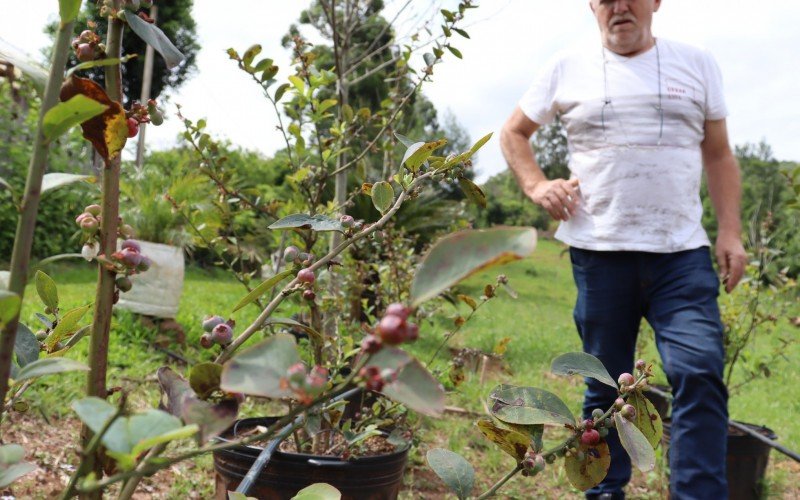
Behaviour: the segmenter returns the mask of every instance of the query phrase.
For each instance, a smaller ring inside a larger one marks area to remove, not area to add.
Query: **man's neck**
[[[644,42],[635,46],[627,47],[629,46],[620,46],[609,43],[605,40],[603,45],[608,50],[618,55],[626,57],[632,57],[643,53],[651,49],[655,45],[656,39],[650,34],[648,34]]]

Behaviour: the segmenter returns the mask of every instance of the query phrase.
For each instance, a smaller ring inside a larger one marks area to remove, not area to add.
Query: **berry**
[[[122,276],[115,279],[115,283],[118,289],[123,293],[129,291],[132,287],[132,282],[128,277]]]
[[[299,249],[294,246],[289,246],[285,248],[283,256],[285,262],[294,262],[297,258],[299,254]]]
[[[233,331],[231,327],[226,323],[221,323],[214,327],[211,333],[211,337],[214,342],[218,344],[223,346],[227,345],[231,343],[233,339]]]
[[[155,101],[151,99],[148,101],[147,108],[150,121],[153,125],[158,126],[162,124],[164,120],[163,116],[163,112],[156,106]]]
[[[77,59],[81,62],[86,62],[94,60],[95,56],[95,50],[90,44],[86,43],[82,43],[77,46],[76,51],[76,55]]]
[[[609,432],[608,428],[604,427],[603,427],[599,429],[598,432],[601,438],[606,438]]]
[[[620,411],[623,417],[627,419],[631,419],[635,417],[636,413],[636,409],[631,405],[629,404],[625,404]]]
[[[137,271],[140,272],[144,272],[150,269],[150,268],[152,264],[151,260],[145,256],[142,256],[141,260],[138,266],[137,267]]]
[[[415,342],[419,337],[419,326],[416,324],[408,323],[406,332],[407,336],[406,340],[409,342]]]
[[[119,233],[122,237],[126,238],[130,238],[134,236],[134,232],[133,227],[127,224],[124,224],[119,227]]]
[[[320,365],[315,365],[306,378],[306,383],[309,388],[313,390],[313,392],[318,393],[327,385],[328,370]]]
[[[315,274],[310,268],[304,268],[299,271],[297,275],[297,278],[300,282],[312,284],[315,280]]]
[[[200,338],[200,343],[201,347],[207,349],[212,347],[214,343],[211,337],[212,336],[207,333],[203,334]]]
[[[592,417],[593,419],[597,419],[603,416],[605,412],[601,409],[597,408],[599,409],[594,409],[592,412]]]
[[[90,30],[83,30],[80,35],[78,39],[79,43],[88,43],[92,41],[95,37],[96,35]]]
[[[594,421],[591,419],[586,419],[585,421],[584,419],[583,425],[586,430],[590,430],[594,428]]]
[[[206,316],[203,320],[202,325],[203,331],[210,333],[216,326],[225,322],[223,318],[219,316]]]
[[[302,295],[304,300],[310,301],[310,302],[315,300],[316,296],[313,290],[305,290]]]
[[[636,361],[635,365],[636,369],[641,370],[639,371],[644,371],[646,367],[646,362],[642,359],[640,359]]]
[[[534,459],[534,466],[533,471],[536,473],[540,472],[545,469],[546,465],[545,459],[544,458],[541,454],[537,454]]]
[[[97,229],[99,224],[97,219],[91,215],[83,218],[78,222],[82,230],[87,233],[94,233]]]
[[[620,386],[630,386],[634,384],[635,380],[633,376],[629,373],[623,373],[618,377],[618,382]]]
[[[297,384],[301,384],[305,380],[306,374],[306,370],[305,366],[302,362],[298,362],[291,366],[287,370],[287,374],[290,382]]]
[[[374,353],[380,350],[382,346],[381,340],[377,337],[373,335],[367,335],[362,341],[361,348],[364,352],[369,353]]]
[[[349,215],[342,215],[340,218],[340,222],[343,227],[345,228],[349,228],[353,226],[355,222],[355,221],[353,217]]]
[[[102,208],[98,205],[97,204],[93,204],[86,207],[85,207],[84,211],[94,216],[98,216],[102,213]]]
[[[139,122],[135,118],[131,117],[127,119],[128,133],[128,138],[133,138],[138,134],[139,126]]]
[[[622,398],[617,398],[614,403],[615,408],[619,410],[625,405],[625,400]]]
[[[382,318],[377,327],[377,332],[383,342],[389,345],[394,345],[402,343],[406,338],[406,324],[405,320],[398,316],[392,315],[387,315]]]
[[[141,252],[140,244],[136,241],[131,239],[126,239],[121,245],[121,249],[126,249],[137,252]]]
[[[398,316],[404,320],[408,318],[410,312],[408,308],[404,305],[399,303],[391,303],[387,308],[385,312],[386,315],[393,315]]]
[[[589,446],[593,446],[599,443],[600,439],[600,436],[598,431],[594,429],[590,429],[585,431],[581,435],[580,440],[582,444]]]
[[[120,254],[120,259],[125,266],[131,268],[136,268],[140,264],[143,256],[139,253],[130,249],[124,249],[120,252],[116,252],[114,255]]]

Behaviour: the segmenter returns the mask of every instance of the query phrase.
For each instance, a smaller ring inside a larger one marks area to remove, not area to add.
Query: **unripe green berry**
[[[620,411],[621,415],[627,419],[631,419],[635,417],[636,413],[635,407],[629,404],[625,404]]]
[[[299,249],[294,246],[289,246],[285,248],[283,256],[285,262],[294,262],[297,258],[299,254]]]
[[[601,418],[604,414],[605,412],[602,410],[598,408],[599,409],[594,409],[592,412],[592,418],[596,420],[596,419]]]
[[[132,287],[132,283],[129,278],[124,276],[120,276],[114,281],[117,287],[122,293],[129,291]]]

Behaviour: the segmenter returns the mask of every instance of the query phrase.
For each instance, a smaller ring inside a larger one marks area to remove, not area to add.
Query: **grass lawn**
[[[510,338],[505,358],[508,373],[488,373],[481,382],[479,374],[469,375],[467,381],[449,394],[448,405],[481,414],[485,397],[496,383],[538,386],[559,394],[577,415],[584,386],[579,378],[556,377],[548,373],[551,359],[560,353],[581,349],[572,319],[572,307],[575,293],[568,260],[560,244],[543,240],[532,258],[480,273],[462,284],[459,291],[478,298],[485,284],[494,282],[496,275],[504,272],[519,296],[515,301],[504,293],[485,304],[451,341],[451,345],[491,351],[499,339]],[[494,448],[473,426],[474,416],[449,413],[441,419],[419,419],[419,447],[412,451],[403,498],[443,498],[440,482],[424,465],[424,452],[433,447],[443,447],[462,453],[477,469],[477,491],[485,489],[514,466],[512,459]],[[730,413],[734,419],[770,426],[789,449],[800,449],[800,425],[795,417],[800,411],[800,374],[789,361],[773,368],[771,378],[755,380],[730,398]],[[154,375],[158,366],[176,362],[149,345],[157,334],[135,322],[130,314],[119,312],[114,323],[109,364],[109,386],[119,386],[128,391],[133,405],[141,409],[157,405],[160,396]],[[226,315],[247,291],[224,273],[190,268],[187,273],[178,321],[186,328],[187,346],[172,345],[172,350],[193,361],[211,361],[212,353],[199,348],[200,320],[206,314]],[[85,375],[72,374],[42,379],[25,397],[32,409],[25,415],[14,414],[4,424],[3,432],[18,430],[46,421],[73,434],[77,426],[67,403],[81,395]],[[213,475],[209,456],[194,463],[181,465],[146,482],[153,496],[161,498],[207,498],[213,495]],[[581,498],[580,493],[569,485],[560,466],[552,466],[534,479],[515,476],[500,493],[502,498]],[[57,280],[63,309],[91,302],[95,278],[92,265],[48,268],[48,273]],[[31,458],[42,466],[37,486],[30,478],[23,484],[26,491],[38,496],[43,481],[51,481],[54,489],[76,461],[73,453],[59,456],[47,439],[32,439]],[[800,467],[774,450],[771,457],[767,488],[770,497],[791,498],[798,494],[796,480]],[[411,349],[423,360],[429,359],[457,314],[468,315],[465,304],[459,312],[447,304],[433,321],[421,324],[421,338]],[[661,498],[666,494],[667,480],[659,450],[659,465],[653,473],[635,473],[629,493],[632,498]],[[23,315],[29,325],[34,323],[33,313],[42,307],[33,288],[29,288]],[[643,333],[641,358],[658,361],[650,333]],[[238,325],[247,325],[259,311],[250,306],[234,315]],[[784,353],[790,361],[800,360],[800,344],[793,345]],[[88,343],[85,339],[70,356],[84,360]],[[249,416],[266,412],[248,401],[243,412]],[[560,430],[546,432],[546,439],[556,439]],[[186,367],[175,363],[175,370],[185,373]],[[432,366],[433,370],[446,367],[442,361]],[[758,347],[765,348],[768,339],[763,339]],[[73,440],[57,446],[68,447]],[[287,310],[276,315],[288,316]],[[785,321],[784,328],[794,328]]]

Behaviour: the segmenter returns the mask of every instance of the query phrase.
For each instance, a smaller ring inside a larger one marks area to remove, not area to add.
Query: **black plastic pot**
[[[729,427],[727,446],[727,477],[729,493],[729,500],[755,500],[760,499],[771,447],[763,442],[733,427]],[[771,429],[746,423],[741,424],[773,440],[778,438]],[[670,440],[671,420],[663,421],[664,431],[662,442],[667,454]]]
[[[342,494],[342,500],[391,500],[397,498],[402,485],[404,471],[407,460],[408,448],[390,454],[357,458],[346,461],[331,457],[276,451],[246,496],[262,499],[277,500],[291,499],[301,489],[315,483],[327,483],[337,488]],[[264,448],[247,445],[214,452],[214,465],[216,473],[216,498],[222,500],[227,498],[226,491],[234,491]],[[276,421],[277,417],[242,419],[218,439],[224,442],[235,438],[234,430],[241,432],[259,426],[268,426]]]

